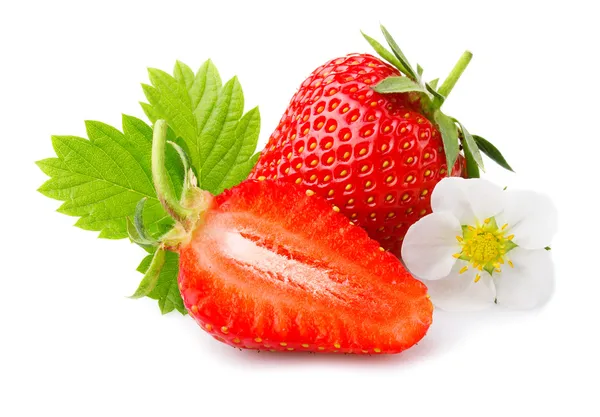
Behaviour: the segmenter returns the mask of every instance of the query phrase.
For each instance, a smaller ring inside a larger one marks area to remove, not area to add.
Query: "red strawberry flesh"
[[[368,237],[365,231],[351,224],[346,217],[334,211],[326,201],[316,196],[308,197],[304,189],[293,185],[268,181],[247,181],[214,199],[212,206],[204,215],[202,223],[194,232],[191,241],[181,247],[179,284],[186,308],[201,326],[219,340],[236,347],[263,350],[335,352],[346,353],[397,353],[415,344],[424,336],[431,322],[432,308],[424,285],[411,277],[392,254],[380,250],[379,244]]]

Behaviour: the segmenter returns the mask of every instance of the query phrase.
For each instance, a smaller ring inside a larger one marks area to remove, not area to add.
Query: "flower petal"
[[[449,177],[440,181],[435,188],[432,194],[431,201],[431,205],[434,212],[449,211],[455,215],[463,225],[474,225],[476,219],[482,220],[486,218],[494,216],[502,211],[504,202],[502,189],[496,185],[484,179],[466,179],[455,177]]]
[[[450,275],[444,279],[433,281],[424,281],[428,288],[431,300],[435,306],[447,311],[477,311],[488,308],[494,304],[496,293],[494,283],[491,276],[486,272],[481,272],[481,278],[475,283],[475,276],[478,271],[471,268],[462,274],[459,273],[460,268],[466,264],[460,260],[454,267]]]
[[[540,249],[550,244],[553,237],[557,230],[557,211],[552,201],[548,196],[531,191],[514,190],[516,191],[505,191],[505,208],[501,217],[509,226],[510,234],[514,234],[514,242],[520,246],[527,249]]]
[[[502,306],[517,309],[530,309],[542,305],[550,299],[554,289],[554,268],[550,253],[543,249],[529,250],[518,247],[509,253],[514,268],[504,265],[501,273],[494,277],[497,289],[497,303]]]
[[[428,215],[419,220],[410,227],[404,239],[401,252],[402,258],[410,272],[421,279],[433,280],[442,278],[448,275],[456,261],[452,255],[461,251],[456,236],[462,235],[461,224],[450,212],[441,212]]]

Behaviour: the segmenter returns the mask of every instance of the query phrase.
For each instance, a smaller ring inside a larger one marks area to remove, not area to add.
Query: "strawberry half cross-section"
[[[148,271],[158,270],[165,257],[160,254],[168,250],[179,252],[180,258],[178,284],[187,310],[202,328],[220,341],[239,348],[278,351],[302,351],[371,354],[401,352],[421,340],[431,324],[433,308],[424,285],[409,275],[395,256],[385,251],[360,228],[332,208],[331,204],[302,187],[283,182],[247,180],[216,197],[197,188],[194,174],[189,170],[182,199],[176,199],[166,177],[164,158],[166,124],[160,120],[155,123],[153,150],[153,176],[157,193],[166,210],[178,223],[162,240]]]

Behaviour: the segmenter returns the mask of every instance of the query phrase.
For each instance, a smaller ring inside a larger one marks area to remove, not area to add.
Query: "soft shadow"
[[[431,356],[442,355],[446,354],[468,342],[470,335],[477,334],[480,329],[493,327],[502,325],[520,320],[527,316],[540,314],[541,309],[525,311],[519,311],[509,310],[496,306],[487,310],[475,312],[449,312],[438,309],[435,310],[433,323],[428,333],[423,342],[427,344],[429,348],[427,353]]]
[[[366,355],[322,353],[316,353],[296,351],[292,352],[277,352],[246,350],[240,350],[217,342],[209,345],[211,353],[237,365],[269,368],[282,366],[299,366],[303,367],[323,364],[346,367],[350,366],[370,368],[375,367],[388,367],[392,364],[404,363],[409,364],[417,362],[426,355],[417,353],[422,349],[420,344],[406,351],[396,355],[380,355],[376,354]]]
[[[292,352],[274,352],[237,349],[216,341],[209,336],[202,337],[203,350],[230,363],[242,366],[261,367],[267,368],[284,365],[293,366],[322,365],[362,367],[366,368],[398,366],[412,366],[435,357],[442,356],[450,353],[468,341],[470,334],[476,334],[481,327],[489,328],[518,320],[527,315],[538,314],[539,310],[525,312],[509,311],[496,307],[486,311],[462,313],[452,313],[436,309],[434,315],[434,321],[426,336],[416,345],[400,354],[392,355],[364,355],[313,353],[296,351]]]

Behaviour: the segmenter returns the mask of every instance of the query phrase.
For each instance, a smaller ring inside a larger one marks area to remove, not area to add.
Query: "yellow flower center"
[[[485,231],[477,231],[473,237],[465,242],[463,249],[466,255],[470,257],[471,261],[478,264],[484,264],[501,259],[501,255],[500,240],[493,233]]]
[[[502,265],[506,263],[513,268],[514,264],[505,255],[517,245],[512,241],[514,235],[506,235],[508,228],[508,224],[505,224],[501,227],[498,226],[494,217],[484,219],[483,225],[478,223],[474,226],[468,225],[462,225],[463,235],[455,237],[461,246],[461,251],[453,255],[456,258],[468,262],[459,272],[461,274],[467,271],[471,267],[480,271],[486,271],[491,275],[495,272],[500,273]],[[478,272],[475,278],[475,282],[479,281],[481,276]]]

